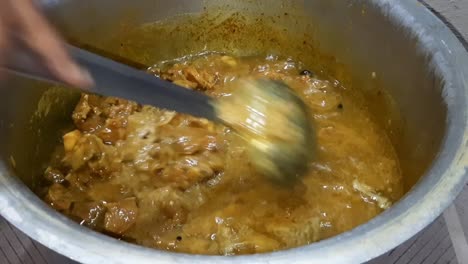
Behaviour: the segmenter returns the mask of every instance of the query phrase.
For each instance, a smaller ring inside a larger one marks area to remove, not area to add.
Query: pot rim
[[[407,240],[424,228],[443,212],[463,189],[467,180],[468,155],[465,153],[468,146],[467,114],[468,82],[468,54],[466,49],[453,33],[442,21],[416,0],[369,0],[370,4],[374,5],[398,25],[417,37],[421,49],[433,55],[432,67],[444,77],[443,97],[448,107],[447,130],[441,146],[441,151],[424,178],[404,197],[392,207],[368,222],[340,235],[308,245],[296,248],[269,253],[228,257],[195,255],[169,252],[147,248],[116,240],[78,225],[49,207],[16,178],[6,161],[0,161],[0,214],[15,226],[35,240],[49,248],[74,260],[86,263],[126,263],[130,260],[136,263],[152,263],[156,260],[160,263],[229,263],[236,262],[259,263],[282,263],[286,262],[303,263],[342,263],[362,263],[383,254]]]

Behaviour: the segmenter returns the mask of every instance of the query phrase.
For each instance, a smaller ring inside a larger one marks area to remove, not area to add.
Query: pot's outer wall
[[[88,263],[152,263],[156,260],[160,263],[227,263],[244,261],[250,263],[281,263],[285,262],[308,263],[354,263],[363,262],[379,255],[405,241],[435,219],[460,191],[466,181],[467,114],[468,58],[466,51],[449,30],[420,4],[412,0],[390,0],[348,1],[331,0],[315,1],[268,1],[268,9],[263,2],[239,1],[125,1],[108,0],[54,1],[45,1],[55,21],[62,24],[62,29],[73,35],[81,36],[96,43],[104,43],[107,36],[99,30],[110,32],[116,23],[103,23],[133,12],[132,21],[136,23],[152,21],[171,14],[200,11],[204,8],[223,8],[228,3],[233,3],[229,10],[242,9],[271,11],[286,10],[295,16],[308,15],[307,19],[316,25],[311,36],[321,40],[319,49],[335,54],[340,64],[358,67],[347,80],[371,94],[377,82],[381,83],[395,99],[402,116],[388,116],[390,121],[403,124],[387,127],[392,130],[405,175],[427,173],[408,195],[393,207],[368,223],[342,235],[314,244],[294,249],[261,255],[229,257],[214,257],[177,254],[148,249],[118,241],[78,226],[45,205],[23,184],[13,175],[17,175],[30,185],[34,184],[34,176],[41,168],[40,157],[45,156],[54,146],[48,139],[57,138],[53,133],[68,116],[78,94],[66,93],[61,89],[36,88],[32,90],[26,88],[32,84],[23,80],[12,80],[9,87],[0,88],[0,145],[0,213],[22,231],[52,249],[77,261]],[[291,31],[302,31],[303,26],[291,26]],[[36,125],[45,115],[49,123]],[[99,29],[94,27],[97,18],[103,21]],[[430,161],[437,155],[435,162],[429,166]],[[374,105],[376,111],[386,111]],[[425,166],[411,166],[419,162]]]

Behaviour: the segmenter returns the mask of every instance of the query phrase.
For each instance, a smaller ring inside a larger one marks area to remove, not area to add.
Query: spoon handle
[[[209,120],[218,121],[212,102],[210,97],[198,92],[184,88],[137,69],[73,46],[69,46],[69,50],[71,55],[77,62],[88,70],[94,81],[94,86],[84,91],[102,95],[123,98],[135,101],[139,103],[153,106],[209,119]],[[42,80],[56,83],[60,83],[57,79],[50,74],[44,67],[39,65],[32,54],[29,54],[26,49],[21,52],[15,54],[16,57],[4,68],[10,72],[30,78]]]

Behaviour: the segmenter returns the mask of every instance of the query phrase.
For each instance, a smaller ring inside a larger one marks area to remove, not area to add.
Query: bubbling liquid
[[[42,197],[54,208],[85,226],[127,241],[149,247],[180,252],[219,255],[248,254],[266,252],[305,245],[349,230],[371,219],[386,209],[403,194],[399,164],[394,150],[385,132],[373,122],[367,109],[356,103],[345,88],[337,82],[313,75],[300,62],[274,57],[234,57],[221,54],[204,54],[158,64],[149,70],[156,75],[190,89],[195,89],[214,97],[228,97],[235,88],[234,81],[246,77],[266,78],[284,82],[300,96],[313,114],[316,142],[314,158],[308,165],[310,171],[291,186],[283,186],[273,183],[256,171],[242,139],[227,128],[202,119],[138,104],[122,99],[83,94],[72,116],[75,127],[63,137],[63,146],[59,147],[44,175],[46,183]]]

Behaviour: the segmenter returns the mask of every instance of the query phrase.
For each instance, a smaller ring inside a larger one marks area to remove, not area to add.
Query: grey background
[[[452,206],[447,209],[438,219],[417,235],[398,247],[376,259],[368,263],[372,264],[405,264],[409,263],[420,264],[468,264],[468,247],[466,234],[468,230],[468,184]],[[0,264],[68,264],[75,263],[33,241],[0,217]],[[461,37],[468,39],[468,0],[424,0],[427,4],[448,21],[460,33]]]

